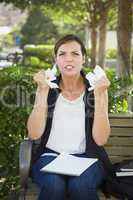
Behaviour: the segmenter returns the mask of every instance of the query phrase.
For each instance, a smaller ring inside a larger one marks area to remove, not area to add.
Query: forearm
[[[104,145],[107,141],[110,134],[110,126],[108,116],[108,97],[107,90],[101,93],[95,93],[95,107],[94,118],[93,129],[92,131],[93,137],[95,141],[98,145]]]
[[[48,105],[47,107],[47,102],[48,90],[37,88],[37,90],[36,94],[34,107],[28,119],[27,126],[28,130],[28,134],[31,139],[36,139],[40,138],[44,131],[46,125],[47,113]]]

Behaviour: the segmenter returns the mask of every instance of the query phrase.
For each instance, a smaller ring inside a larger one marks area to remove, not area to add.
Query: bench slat
[[[114,118],[113,120],[111,117],[110,122],[111,126],[122,127],[133,127],[133,119],[131,118],[123,118],[121,119],[117,118],[119,119]]]
[[[106,146],[113,146],[111,145],[116,146],[132,146],[133,149],[133,137],[118,137],[114,136],[116,137],[110,137]]]
[[[132,156],[133,158],[133,147],[126,147],[116,146],[112,146],[110,147],[106,146],[105,149],[107,150],[108,154],[112,156],[112,155],[119,156],[117,155],[122,156]]]
[[[120,162],[120,161],[129,159],[133,159],[133,157],[131,156],[109,156],[109,158],[110,158],[112,163]]]
[[[132,118],[133,120],[133,113],[128,113],[122,114],[124,113],[120,113],[112,114],[114,113],[109,113],[109,118],[112,119],[118,119],[118,118],[120,119],[127,118],[125,119],[129,118],[127,119]]]
[[[125,127],[119,128],[118,127],[116,128],[112,127],[111,130],[111,136],[115,136],[113,135],[120,136],[133,136],[133,128],[131,127],[130,129],[129,127],[127,128],[128,127],[124,128]]]

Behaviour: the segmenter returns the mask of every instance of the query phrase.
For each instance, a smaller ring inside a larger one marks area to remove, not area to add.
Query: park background
[[[53,55],[53,45],[58,38],[65,34],[72,33],[78,35],[83,41],[87,49],[87,59],[84,68],[86,73],[93,70],[94,66],[97,64],[104,68],[111,83],[109,90],[109,113],[128,115],[133,115],[133,28],[132,24],[133,18],[133,0],[55,0],[25,0],[21,1],[17,0],[2,0],[0,3],[0,86],[0,199],[4,200],[11,199],[15,199],[19,191],[19,173],[18,160],[19,144],[27,135],[26,123],[28,116],[31,111],[33,106],[36,87],[32,80],[33,74],[41,69],[46,69],[50,67],[54,64]]]

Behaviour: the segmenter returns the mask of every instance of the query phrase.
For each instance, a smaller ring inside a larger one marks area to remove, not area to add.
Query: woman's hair
[[[61,45],[71,41],[76,41],[81,47],[81,49],[82,55],[86,55],[86,51],[85,47],[83,43],[80,39],[80,38],[75,35],[71,34],[67,34],[69,35],[66,35],[59,39],[56,43],[54,49],[54,53],[56,57],[57,53],[57,52],[59,48]]]

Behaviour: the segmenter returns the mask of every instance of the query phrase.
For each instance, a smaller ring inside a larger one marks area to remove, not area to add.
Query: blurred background
[[[20,142],[27,136],[26,122],[29,114],[32,109],[34,101],[36,86],[32,80],[33,74],[41,69],[46,69],[52,67],[54,63],[53,54],[53,48],[55,41],[65,34],[75,34],[81,38],[85,45],[87,50],[87,57],[84,69],[86,73],[93,70],[96,64],[100,65],[106,72],[111,84],[109,91],[109,113],[127,115],[133,115],[133,0],[78,0],[51,0],[47,1],[39,0],[38,1],[32,0],[2,0],[0,3],[0,199],[4,200],[9,199],[16,199],[19,191],[18,151]]]

